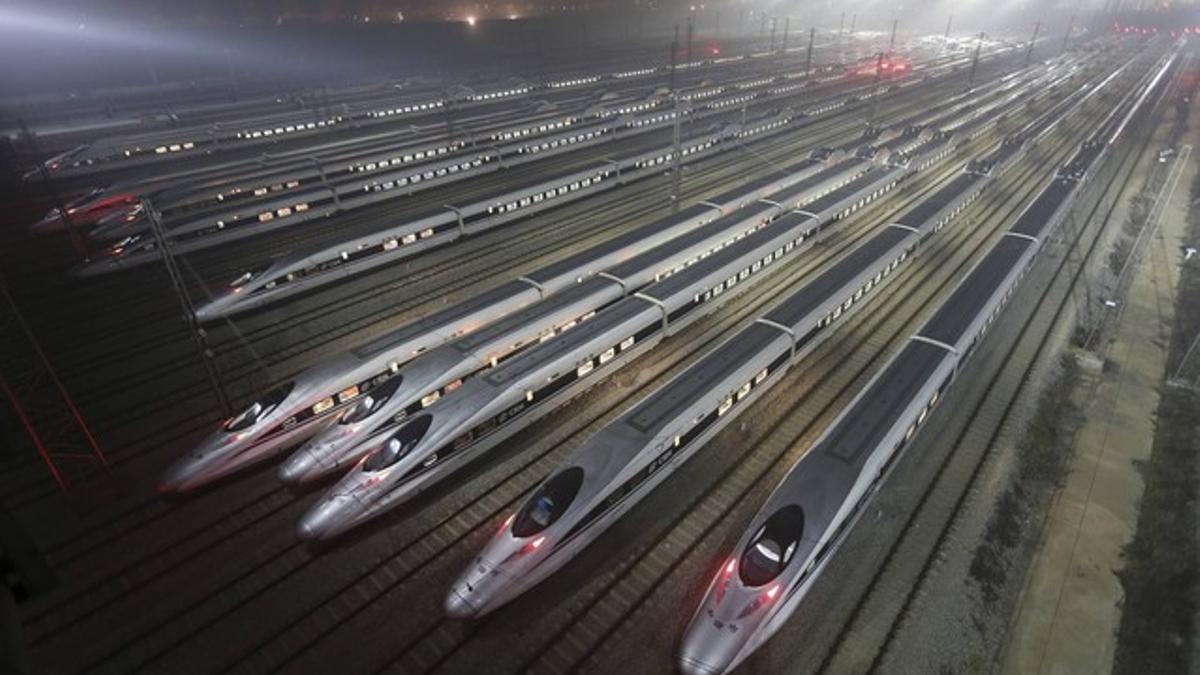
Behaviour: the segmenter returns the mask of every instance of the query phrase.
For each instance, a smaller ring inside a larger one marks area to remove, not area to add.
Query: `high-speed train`
[[[839,161],[841,153],[824,154],[819,158],[799,162],[783,172],[760,179],[688,208],[662,222],[645,226],[611,242],[600,245],[384,335],[349,352],[315,366],[261,396],[237,417],[227,420],[194,449],[170,467],[158,485],[161,492],[173,492],[190,490],[274,456],[277,452],[303,441],[332,424],[344,407],[357,403],[400,370],[401,366],[420,353],[479,329],[547,296],[585,280],[647,248],[653,247],[815,174],[823,168],[820,159]],[[370,396],[373,405],[381,397]]]
[[[511,358],[527,348],[550,339],[590,318],[598,311],[649,284],[677,272],[758,229],[782,215],[807,204],[859,176],[872,165],[868,160],[850,157],[788,187],[693,229],[660,245],[644,251],[618,265],[457,340],[421,354],[403,367],[385,391],[364,401],[302,447],[280,467],[280,478],[289,483],[307,482],[349,467],[368,449],[360,440],[380,433],[426,407],[477,374]],[[807,170],[815,159],[800,164]]]
[[[873,154],[876,162],[902,156],[929,138],[918,132],[946,125],[956,127],[979,115],[996,111],[997,107],[965,96],[916,119],[910,118],[888,129],[869,132],[864,140],[869,141],[854,156],[751,204],[625,262],[562,293],[528,307],[470,335],[416,357],[396,374],[401,383],[391,383],[360,403],[332,425],[308,441],[279,468],[280,480],[293,484],[307,482],[349,467],[371,448],[363,439],[384,433],[457,388],[466,380],[572,327],[636,289],[672,274],[792,210],[808,208],[808,204],[854,179],[872,164],[865,157]],[[1012,93],[1000,100],[1011,104],[1017,97]],[[936,154],[927,153],[926,162],[937,158]],[[812,160],[801,165],[810,168]]]
[[[350,177],[335,184],[320,182],[305,190],[265,194],[265,201],[255,202],[170,226],[166,232],[177,252],[184,253],[321,218],[350,209],[391,200],[411,193],[418,182],[422,187],[500,168],[504,163],[499,148],[479,147],[423,165],[397,168],[389,165],[383,170]],[[393,256],[415,250],[405,244],[428,245],[429,230],[464,228],[473,220],[504,221],[565,201],[562,196],[571,191],[576,199],[583,193],[569,187],[584,179],[572,175],[516,189],[510,200],[507,191],[473,203],[452,205],[419,221],[437,216],[435,221],[414,223],[409,227],[383,229],[404,231],[375,233],[371,246],[392,238],[397,245],[387,249]],[[76,273],[85,277],[115,271],[157,259],[153,241],[144,230],[120,239],[101,256],[78,267]],[[776,111],[765,115],[756,111],[752,128],[740,129],[737,123],[717,131],[690,132],[682,150],[688,161],[721,148],[720,140],[730,138],[745,139],[763,130],[763,120],[786,115],[788,122],[802,118],[794,113]],[[635,177],[635,170],[654,167],[673,153],[669,143],[663,147],[626,153],[615,162],[597,163],[604,176],[614,178],[625,171],[624,183]],[[659,114],[629,120],[601,121],[596,124],[636,127],[653,120],[657,126],[667,121]],[[529,145],[540,147],[537,142],[520,140],[510,143],[510,158]],[[715,103],[707,102],[689,114],[690,118],[710,109]],[[844,95],[828,103],[815,104],[817,110],[836,106]],[[876,85],[864,86],[861,97],[873,91]],[[342,249],[357,252],[351,245]],[[572,139],[576,132],[565,132]],[[605,181],[605,188],[615,181]]]
[[[717,571],[682,640],[678,667],[687,674],[716,675],[737,667],[783,625],[800,604],[868,503],[937,403],[945,398],[949,386],[1028,270],[1045,240],[1064,218],[1088,176],[1114,142],[1124,121],[1137,112],[1174,61],[1173,56],[1155,66],[1141,85],[1119,104],[980,262],[965,277],[927,323],[892,358],[778,485]]]
[[[383,391],[371,392],[398,372],[401,366],[419,354],[499,320],[535,302],[577,285],[649,248],[653,248],[820,172],[841,154],[822,153],[817,157],[796,162],[780,173],[761,178],[687,208],[663,220],[646,225],[406,325],[336,357],[318,364],[259,397],[242,414],[225,422],[192,451],[173,465],[159,485],[161,492],[187,491],[273,456],[276,452],[306,439],[330,423],[346,407],[369,397],[376,402]]]
[[[372,446],[364,458],[315,504],[296,527],[302,539],[330,539],[406,501],[594,384],[601,376],[656,345],[664,337],[703,316],[779,267],[780,259],[809,248],[827,226],[887,192],[909,172],[904,168],[885,166],[875,168],[812,203],[807,210],[793,211],[680,271],[624,299],[554,339],[534,347],[468,381],[447,396],[398,425],[363,441]]]
[[[319,278],[324,284],[351,273],[470,235],[595,192],[657,173],[674,156],[673,146],[668,143],[656,149],[629,152],[613,160],[578,169],[567,175],[494,195],[466,204],[452,204],[398,225],[365,224],[348,230],[345,240],[289,255],[287,260],[248,270],[250,290],[236,284],[215,302],[240,307],[253,305],[243,298],[253,295],[259,304],[269,297],[282,297],[292,289],[311,288]],[[305,192],[283,195],[222,216],[202,218],[169,228],[166,233],[176,253],[186,253],[338,213],[355,204],[355,208],[407,195],[413,182],[443,181],[464,171],[478,172],[484,166],[500,167],[498,150],[475,149],[463,157],[449,157],[430,168],[418,167],[352,181],[344,186],[318,186]],[[691,134],[681,148],[682,161],[690,162],[713,153],[739,147],[750,139],[777,133],[849,105],[922,82],[920,77],[906,76],[888,83],[865,85],[806,106],[801,112],[788,109],[756,113],[750,120],[730,121],[722,128]],[[111,245],[104,254],[75,268],[75,273],[84,277],[111,272],[158,259],[154,241],[144,232],[125,237]],[[777,103],[794,94],[770,94],[755,103]],[[929,71],[929,75],[951,72],[949,65]],[[710,108],[719,104],[710,101],[702,104]],[[214,312],[202,307],[203,315]]]
[[[634,152],[610,162],[603,162],[576,170],[567,175],[481,199],[466,206],[456,205],[431,210],[400,224],[381,229],[374,222],[346,230],[344,240],[281,256],[246,271],[233,280],[226,292],[197,308],[197,315],[204,322],[259,308],[359,273],[498,226],[528,215],[657,173],[670,159],[673,150],[665,148],[648,152]],[[702,134],[683,144],[681,153],[685,162],[751,142],[766,141],[768,137],[818,115],[825,115],[852,103],[848,97],[824,102],[799,114],[787,111],[763,116],[724,130]],[[850,98],[860,101],[897,85],[888,85]]]
[[[252,216],[299,201],[288,195],[317,190],[337,190],[343,210],[379,186],[392,183],[408,192],[519,164],[568,149],[601,142],[612,136],[643,132],[673,122],[677,111],[662,109],[668,100],[658,92],[629,96],[610,94],[580,111],[564,112],[539,110],[491,130],[467,131],[451,139],[379,146],[376,142],[365,148],[316,158],[306,156],[271,170],[232,178],[223,185],[202,185],[155,199],[167,228],[172,230],[187,223],[170,217],[177,212],[190,219],[222,220],[230,227],[240,217],[230,210],[238,206]],[[702,106],[680,112],[692,122],[724,107],[761,97],[762,91],[705,102]],[[147,230],[144,220],[114,224],[93,233],[107,237],[127,236]],[[698,99],[730,90],[741,90],[737,83],[680,90],[684,99]],[[288,215],[293,226],[304,217],[313,217],[313,213]],[[753,80],[762,87],[777,78]],[[197,208],[221,206],[198,214]]]
[[[986,184],[1019,156],[1023,143],[1014,141],[1038,136],[1059,120],[1066,107],[1057,105],[1020,133],[1006,140],[985,157],[968,163],[959,176],[914,205],[775,309],[641,401],[584,442],[519,506],[453,585],[444,604],[448,615],[457,619],[486,615],[535,585],[566,564],[696,452],[704,443],[784,376],[786,372],[874,293],[923,242],[937,233],[981,193]],[[1062,86],[1064,77],[1047,88]]]

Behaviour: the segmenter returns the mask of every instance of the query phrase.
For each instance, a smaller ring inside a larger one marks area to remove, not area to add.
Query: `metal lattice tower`
[[[107,460],[88,425],[50,363],[12,296],[4,279],[0,276],[0,399],[11,414],[14,438],[24,435],[44,463],[62,492],[69,493],[72,485],[100,472],[108,472]]]

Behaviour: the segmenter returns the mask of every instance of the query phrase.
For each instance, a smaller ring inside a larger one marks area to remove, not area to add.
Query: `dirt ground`
[[[1177,286],[1190,183],[1196,170],[1194,157],[1188,160],[1155,236],[1145,249],[1122,307],[1114,338],[1103,353],[1105,366],[1092,359],[1091,373],[1076,396],[1087,418],[1077,436],[1072,463],[1066,483],[1053,500],[1043,531],[1041,545],[1028,574],[1000,667],[1003,673],[1098,673],[1111,671],[1123,594],[1116,572],[1122,567],[1121,551],[1133,536],[1144,482],[1136,464],[1148,458],[1155,433],[1155,417],[1167,359],[1168,332],[1173,322],[1174,290]],[[1186,143],[1200,142],[1195,126]]]

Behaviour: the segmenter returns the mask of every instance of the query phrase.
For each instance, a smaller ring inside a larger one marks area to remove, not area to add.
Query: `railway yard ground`
[[[539,484],[587,439],[786,298],[851,256],[854,249],[961,174],[965,165],[1053,108],[1058,97],[1032,97],[931,165],[855,209],[801,253],[726,298],[712,313],[676,332],[413,501],[329,542],[299,541],[295,524],[333,482],[296,489],[276,480],[276,461],[259,464],[185,494],[158,494],[160,475],[216,428],[223,416],[164,270],[157,264],[83,280],[64,273],[78,258],[68,236],[33,237],[27,230],[54,202],[44,193],[10,197],[0,244],[3,287],[23,317],[0,328],[34,334],[44,355],[103,450],[105,465],[64,451],[60,486],[12,419],[0,435],[0,557],[19,562],[30,591],[15,610],[31,673],[559,673],[647,675],[675,672],[680,639],[707,584],[771,490],[925,324],[1135,85],[1127,71],[1071,111],[917,252],[776,383],[565,567],[494,613],[469,621],[451,620],[442,609],[447,589]],[[1197,590],[1200,371],[1200,290],[1200,171],[1200,106],[1191,105],[1182,137],[1171,129],[1177,110],[1164,104],[1128,123],[977,346],[947,401],[912,425],[923,424],[788,622],[737,673],[997,673],[1198,672],[1200,597],[1157,612],[1169,599],[1155,581]],[[317,362],[672,214],[670,169],[575,200],[204,328],[214,367],[234,410]],[[773,114],[856,93],[842,108],[688,163],[680,172],[679,203],[688,207],[830,147],[856,147],[868,119],[885,128],[976,86],[980,97],[1010,72],[1027,72],[1024,54],[1002,45],[968,72],[969,57],[913,47],[908,64],[965,59],[941,75],[859,101],[881,79],[835,79],[763,106]],[[184,288],[198,300],[268,254],[338,239],[340,226],[399,222],[429,207],[490,193],[515,180],[546,178],[671,136],[664,131],[612,140],[309,224],[265,233],[181,257]],[[1129,220],[1163,185],[1166,205],[1124,276],[1112,273],[1112,250],[1127,245]],[[1060,57],[1097,82],[1116,69],[1115,58],[1083,42]],[[739,77],[773,76],[805,61],[795,49],[737,63]],[[599,106],[603,86],[659,101],[660,70],[648,89],[622,81],[581,90],[580,100]],[[1167,43],[1140,51],[1115,40],[1106,46],[1148,71]],[[719,83],[724,64],[706,63],[689,83],[698,91]],[[843,69],[832,57],[837,42],[818,42],[819,65]],[[1194,73],[1197,52],[1179,47],[1181,70]],[[64,191],[83,187],[87,177],[61,181]]]

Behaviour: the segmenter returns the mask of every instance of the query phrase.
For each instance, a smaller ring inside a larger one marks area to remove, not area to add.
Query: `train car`
[[[372,343],[307,371],[257,400],[241,416],[227,422],[168,470],[159,487],[163,492],[188,490],[239,470],[283,448],[306,439],[332,423],[337,413],[389,378],[417,353],[462,335],[517,310],[572,281],[577,282],[600,263],[615,263],[638,249],[639,239],[632,236],[615,241],[615,246],[599,246],[574,258],[570,266],[554,265],[539,279],[526,279],[512,282],[481,296],[383,336]],[[823,196],[830,220],[838,216],[837,205],[855,195],[860,186],[854,185]],[[705,206],[699,205],[674,223],[679,228],[690,228],[708,216]],[[716,205],[725,209],[742,197],[726,192],[727,203]],[[814,171],[816,158],[800,162],[804,172]],[[750,190],[768,189],[772,181],[752,183]],[[857,198],[846,208],[858,208],[863,198]],[[241,288],[254,288],[243,281]]]
[[[1074,200],[1088,171],[1101,161],[1121,121],[1137,111],[1144,99],[1133,92],[1112,110],[1101,125],[1018,218],[1016,222],[957,286],[934,315],[881,370],[778,485],[715,575],[682,640],[678,665],[683,672],[708,675],[730,672],[783,625],[804,598],[868,503],[937,403],[944,399],[952,381],[1031,265],[1045,238],[1056,229]],[[1145,91],[1154,88],[1174,58],[1150,71]]]
[[[348,406],[370,398],[374,403],[382,400],[385,392],[370,393],[390,378],[412,357],[509,315],[534,302],[588,280],[604,270],[636,256],[643,249],[656,247],[739,208],[744,197],[790,183],[785,177],[753,181],[740,191],[732,190],[666,218],[596,246],[386,334],[362,346],[317,365],[260,397],[235,420],[227,420],[195,449],[171,467],[159,485],[162,492],[186,491],[240,470],[318,432]],[[805,160],[796,164],[797,172],[809,177],[821,163]],[[249,283],[256,275],[237,282],[241,288],[254,288]]]
[[[445,602],[447,614],[455,618],[476,617],[493,611],[561,568],[683,463],[711,437],[773,385],[817,344],[889,279],[921,243],[938,232],[980,194],[989,178],[967,170],[969,163],[958,177],[915,205],[784,303],[631,408],[576,449],[503,524],[499,531],[453,585]],[[1049,124],[1061,118],[1061,108],[1042,116]],[[1008,153],[1013,144],[1001,143],[997,151]]]
[[[298,526],[298,535],[306,539],[331,538],[407,500],[592,385],[598,373],[607,372],[728,300],[737,285],[740,292],[753,284],[740,283],[780,266],[772,264],[798,250],[807,250],[822,229],[889,191],[904,175],[904,170],[878,167],[802,209],[781,218],[696,263],[638,292],[553,340],[535,347],[464,383],[450,395],[400,424],[361,441],[371,446],[364,459],[307,513]]]
[[[568,289],[532,305],[470,335],[419,356],[396,373],[403,382],[390,390],[386,402],[376,396],[369,405],[356,409],[300,447],[280,468],[280,479],[291,484],[305,483],[349,467],[368,450],[362,439],[383,433],[461,386],[468,379],[591,318],[598,311],[652,283],[679,272],[796,209],[804,209],[819,198],[859,176],[866,168],[866,162],[851,160],[839,164],[711,222],[700,225]]]

